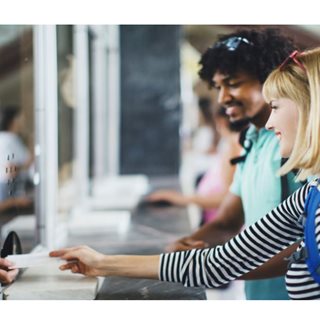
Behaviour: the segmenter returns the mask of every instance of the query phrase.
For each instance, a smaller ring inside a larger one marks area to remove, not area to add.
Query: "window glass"
[[[0,28],[0,211],[1,245],[10,230],[16,231],[20,238],[24,252],[28,252],[35,246],[34,186],[33,182],[34,164],[34,96],[33,33],[32,26],[15,25],[4,26],[3,24]]]
[[[59,219],[61,220],[65,220],[74,203],[74,193],[75,189],[73,176],[74,170],[74,130],[75,112],[74,77],[74,69],[75,63],[73,45],[73,26],[65,26],[61,25],[57,27],[57,42],[58,76],[58,159],[59,181],[59,189],[58,210],[60,214]]]

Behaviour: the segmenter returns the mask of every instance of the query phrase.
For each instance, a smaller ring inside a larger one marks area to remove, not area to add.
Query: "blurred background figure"
[[[239,134],[232,126],[225,112],[224,108],[213,108],[210,98],[199,98],[199,109],[201,113],[200,122],[206,129],[211,128],[211,135],[208,131],[201,130],[201,134],[196,138],[201,142],[200,138],[208,140],[203,145],[207,144],[206,152],[212,154],[210,167],[203,175],[199,176],[196,182],[197,185],[195,194],[191,195],[184,195],[183,193],[173,190],[160,190],[153,193],[147,197],[147,201],[154,202],[164,201],[174,205],[183,206],[187,206],[191,204],[195,204],[203,210],[201,224],[208,222],[215,218],[219,206],[228,190],[233,178],[235,167],[230,164],[230,159],[239,155],[241,151],[241,147],[238,142],[239,138]],[[211,145],[207,142],[211,141]]]
[[[216,124],[214,120],[213,112],[211,104],[211,98],[205,96],[198,99],[198,126],[193,134],[192,141],[192,148],[197,152],[203,154],[204,157],[209,156],[215,153],[219,140],[219,133],[216,129]]]
[[[20,136],[21,122],[21,109],[16,106],[4,106],[0,108],[0,158],[0,211],[4,211],[13,208],[23,208],[30,207],[32,203],[30,191],[32,192],[31,173],[33,161],[33,157],[23,142]]]

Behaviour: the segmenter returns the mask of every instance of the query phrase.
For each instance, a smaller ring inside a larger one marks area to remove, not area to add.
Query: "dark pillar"
[[[152,176],[177,174],[180,160],[180,145],[179,140],[180,110],[180,27],[164,25],[158,26],[144,26],[134,25],[132,26],[121,26],[120,32],[121,68],[121,128],[120,157],[120,173],[125,174],[143,173]]]

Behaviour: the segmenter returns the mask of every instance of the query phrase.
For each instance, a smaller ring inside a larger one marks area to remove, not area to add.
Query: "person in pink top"
[[[221,108],[213,114],[213,119],[217,131],[220,137],[213,158],[212,166],[203,176],[198,184],[196,193],[192,195],[185,195],[180,192],[172,190],[160,190],[153,193],[146,198],[148,202],[166,201],[174,205],[183,206],[194,204],[203,209],[203,224],[213,219],[216,215],[217,209],[220,205],[231,183],[235,169],[235,167],[230,164],[230,159],[239,156],[242,148],[238,142],[239,138],[239,133],[234,130],[223,108]]]

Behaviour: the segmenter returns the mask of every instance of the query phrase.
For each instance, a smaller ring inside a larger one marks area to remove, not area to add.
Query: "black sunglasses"
[[[234,51],[238,49],[238,48],[241,44],[245,44],[251,46],[255,45],[250,41],[247,39],[243,37],[237,37],[235,36],[222,41],[218,41],[213,47],[214,48],[218,48],[223,47],[225,48],[229,51]]]

